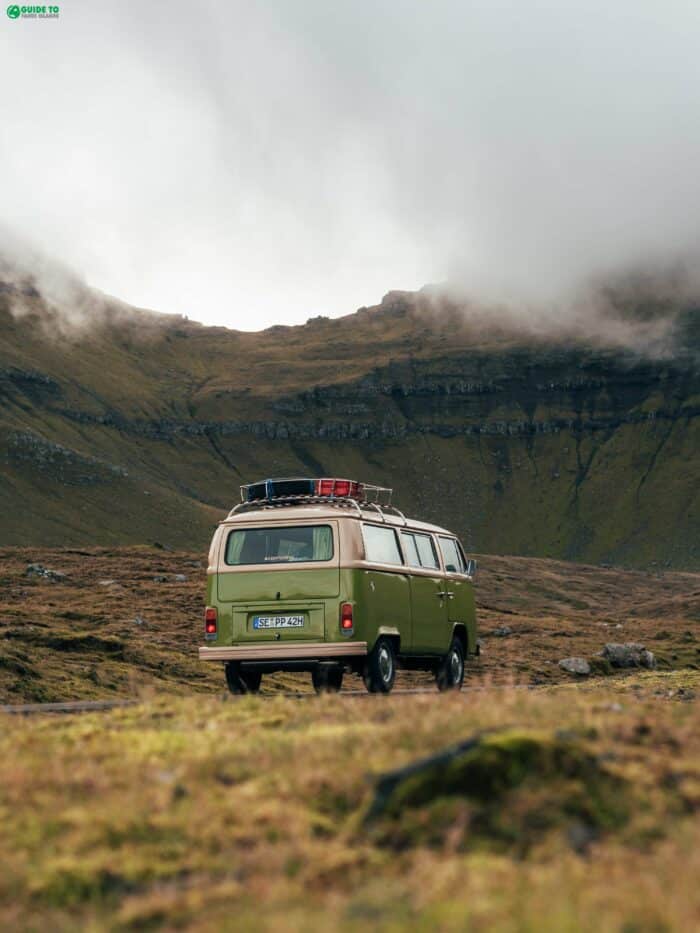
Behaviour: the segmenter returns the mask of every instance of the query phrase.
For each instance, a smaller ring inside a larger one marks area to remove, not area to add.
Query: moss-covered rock
[[[523,854],[544,834],[557,829],[569,835],[573,827],[584,827],[590,839],[627,821],[625,782],[605,768],[580,738],[520,729],[511,729],[485,734],[379,780],[376,795],[366,821],[374,830],[378,843],[400,848],[416,845],[442,845],[448,842],[461,848],[483,847],[514,850]]]

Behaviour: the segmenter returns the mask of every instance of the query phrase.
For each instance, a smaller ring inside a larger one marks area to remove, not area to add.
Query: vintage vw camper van
[[[393,688],[397,667],[432,671],[439,689],[461,689],[467,657],[478,653],[473,584],[475,561],[467,560],[458,538],[446,529],[407,518],[391,504],[391,490],[343,479],[273,479],[241,487],[241,501],[217,527],[209,551],[207,605],[205,612],[205,645],[199,649],[200,660],[223,662],[229,689],[234,693],[257,692],[264,674],[277,671],[309,671],[316,691],[340,690],[345,673],[359,674],[370,692],[388,693]]]

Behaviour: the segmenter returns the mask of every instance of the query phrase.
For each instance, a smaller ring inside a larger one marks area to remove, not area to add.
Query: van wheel
[[[372,693],[389,693],[393,687],[396,673],[396,657],[393,645],[390,639],[381,636],[377,641],[372,651],[368,657],[363,679],[367,690]]]
[[[439,691],[454,690],[460,690],[462,686],[464,678],[464,652],[462,644],[458,638],[454,638],[447,653],[440,664],[436,672],[436,681]]]
[[[343,678],[343,669],[340,667],[319,666],[312,671],[312,683],[316,693],[337,692],[341,690]]]
[[[241,671],[240,663],[234,662],[230,662],[225,665],[226,680],[230,693],[238,695],[259,692],[262,678],[262,673],[253,671]]]

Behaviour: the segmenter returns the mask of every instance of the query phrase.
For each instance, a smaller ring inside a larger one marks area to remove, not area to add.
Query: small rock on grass
[[[25,576],[37,576],[57,582],[66,579],[66,574],[49,569],[38,563],[32,563],[26,566]]]
[[[512,635],[513,631],[511,627],[506,625],[497,628],[493,630],[492,634],[497,637],[506,637]]]
[[[572,657],[570,658],[566,658],[559,661],[559,667],[563,670],[569,673],[582,676],[586,676],[590,674],[591,670],[590,665],[586,659],[579,657]]]

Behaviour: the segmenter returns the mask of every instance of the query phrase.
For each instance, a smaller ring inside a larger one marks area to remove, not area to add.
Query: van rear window
[[[333,557],[333,539],[331,527],[327,525],[280,527],[236,529],[229,534],[226,547],[225,560],[227,565],[239,565],[330,561]]]

